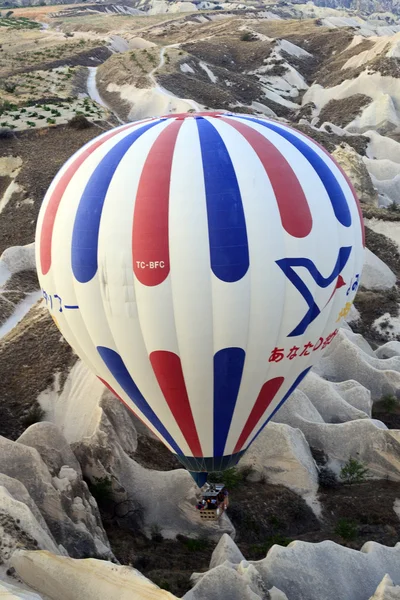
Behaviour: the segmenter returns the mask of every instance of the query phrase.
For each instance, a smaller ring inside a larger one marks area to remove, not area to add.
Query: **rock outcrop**
[[[389,575],[385,575],[375,592],[375,594],[369,600],[400,600],[400,586],[395,586]]]
[[[9,540],[9,547],[21,545],[21,536],[25,535],[26,541],[22,545],[29,548],[39,547],[77,557],[90,556],[113,557],[101,521],[96,502],[89,492],[78,463],[67,443],[55,426],[49,423],[39,423],[32,426],[15,442],[0,436],[0,489],[3,529]],[[6,551],[3,543],[3,560],[7,561],[10,553]]]
[[[352,147],[344,143],[339,146],[336,149],[332,154],[339,164],[350,178],[353,184],[359,198],[362,203],[371,204],[377,207],[378,203],[378,194],[373,184],[369,173],[360,155]]]
[[[316,494],[318,487],[318,472],[307,441],[301,431],[286,424],[270,422],[250,447],[240,462],[240,467],[251,466],[252,471],[248,477],[249,481],[267,481],[272,484],[283,485],[304,496]]]
[[[137,598],[143,600],[176,600],[175,596],[166,591],[159,588],[142,575],[139,571],[125,566],[118,566],[111,563],[94,559],[78,560],[65,557],[55,556],[46,551],[30,552],[21,550],[14,553],[12,564],[20,578],[30,586],[51,600],[109,600],[113,598],[120,600],[130,600]]]
[[[15,246],[7,248],[2,254],[0,258],[0,264],[8,270],[10,274],[11,274],[26,270],[36,270],[35,253],[35,244],[32,243],[25,246]]]
[[[390,290],[396,283],[397,277],[383,261],[366,248],[365,251],[365,257],[361,280],[361,285],[370,290]]]
[[[335,382],[343,382],[353,379],[369,390],[373,401],[378,400],[387,394],[395,395],[400,386],[400,355],[385,359],[378,358],[370,349],[367,351],[355,343],[352,335],[348,335],[346,330],[341,328],[335,339],[315,366],[313,371],[325,379]]]

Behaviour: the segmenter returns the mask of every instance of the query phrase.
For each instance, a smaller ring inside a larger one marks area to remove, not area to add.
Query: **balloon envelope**
[[[326,151],[306,136],[281,123],[253,116],[206,113],[162,117],[123,125],[89,142],[62,167],[48,190],[38,218],[36,244],[38,275],[47,304],[62,334],[89,368],[137,415],[192,472],[220,471],[234,465],[271,417],[288,398],[334,338],[342,318],[348,314],[359,283],[363,260],[364,229],[358,201],[346,176]]]

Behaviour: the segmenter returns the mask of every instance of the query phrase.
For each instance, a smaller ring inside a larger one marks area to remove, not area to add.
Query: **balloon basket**
[[[199,511],[200,515],[200,518],[205,521],[217,521],[220,517],[222,513],[221,509],[217,508],[216,510],[209,510],[205,509]]]

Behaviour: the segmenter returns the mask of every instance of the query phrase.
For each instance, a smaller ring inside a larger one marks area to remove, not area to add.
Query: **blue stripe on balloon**
[[[216,277],[225,282],[234,282],[240,280],[247,272],[249,265],[249,252],[245,218],[239,186],[233,165],[227,149],[217,129],[206,119],[200,117],[196,119],[199,135],[202,157],[207,209],[211,268]]]
[[[214,456],[217,457],[223,456],[232,418],[236,403],[241,382],[245,358],[245,352],[242,348],[234,347],[229,347],[218,351],[214,356]]]
[[[238,118],[254,122],[267,128],[279,134],[297,148],[308,161],[318,175],[327,192],[335,215],[338,221],[345,227],[349,227],[352,222],[350,209],[341,185],[338,181],[328,165],[314,149],[304,141],[289,131],[275,124],[249,117],[245,117],[234,115]]]
[[[127,369],[120,355],[112,349],[98,345],[97,349],[102,359],[114,378],[142,413],[151,423],[160,434],[170,445],[178,455],[183,455],[183,453],[166,429],[142,395]]]
[[[259,430],[248,445],[246,451],[255,440],[264,428],[276,413],[286,401],[299,385],[311,369],[313,367],[308,367],[302,372],[300,374],[296,379],[288,391],[276,407],[266,421]]]
[[[311,291],[304,280],[298,274],[294,269],[298,267],[302,267],[306,269],[319,287],[324,288],[328,287],[337,278],[347,264],[352,248],[352,246],[340,248],[338,254],[337,261],[331,274],[325,278],[319,271],[316,266],[310,259],[301,257],[293,258],[286,258],[277,260],[276,263],[282,270],[291,282],[297,289],[303,297],[309,308],[305,316],[288,336],[289,337],[302,335],[306,330],[310,323],[314,321],[321,312],[315,301]]]
[[[108,189],[115,172],[121,160],[132,145],[140,136],[160,122],[160,119],[148,123],[123,138],[105,155],[92,174],[82,194],[75,218],[72,237],[71,259],[73,274],[79,282],[86,283],[94,277],[98,268],[97,256],[98,252],[98,242],[100,223],[103,206]],[[118,197],[115,202],[118,203]]]

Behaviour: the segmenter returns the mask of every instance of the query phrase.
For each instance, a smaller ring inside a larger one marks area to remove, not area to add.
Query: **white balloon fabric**
[[[121,126],[89,142],[62,167],[47,192],[38,218],[36,251],[39,278],[49,310],[66,340],[103,382],[162,440],[190,471],[223,470],[235,463],[268,421],[290,395],[336,335],[341,319],[348,313],[359,285],[364,253],[364,228],[359,204],[349,180],[331,156],[314,141],[282,123],[248,115],[205,113],[163,116]]]

